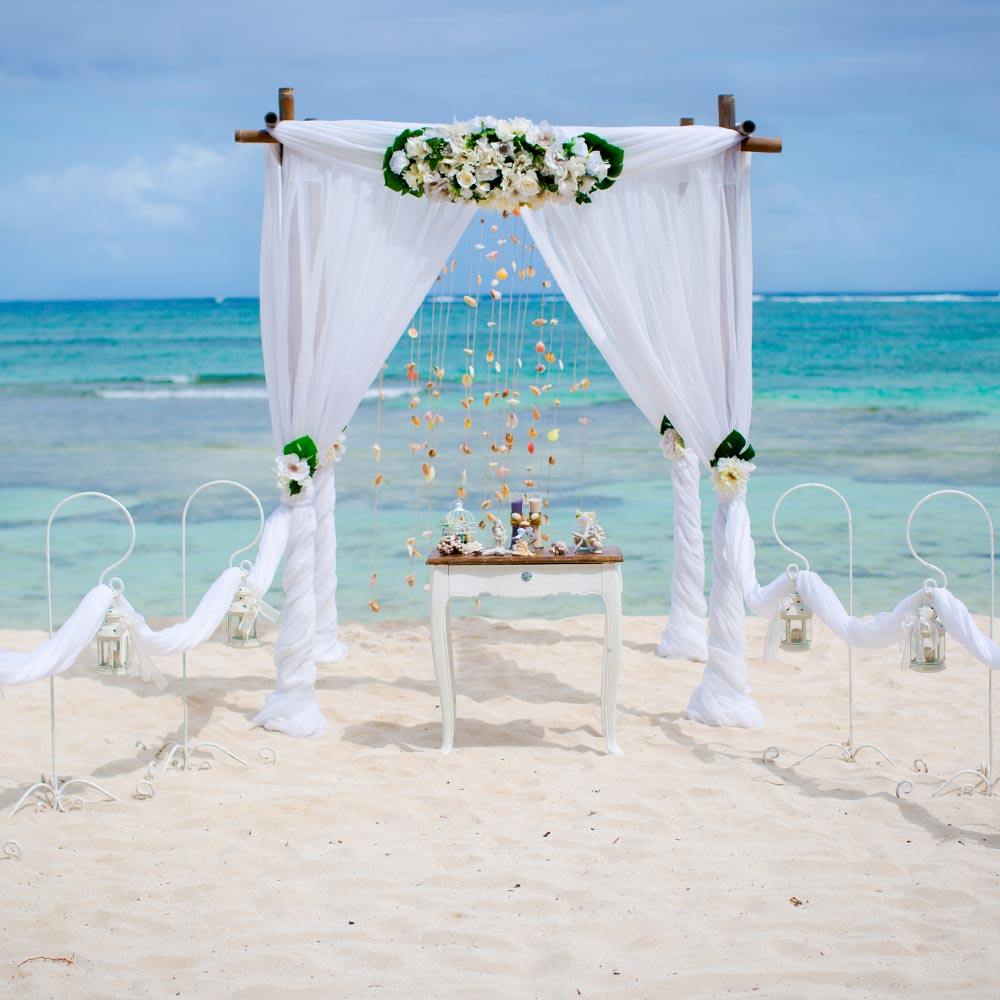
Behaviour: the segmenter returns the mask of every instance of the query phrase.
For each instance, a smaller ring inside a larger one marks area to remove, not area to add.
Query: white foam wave
[[[162,388],[158,389],[148,388],[101,388],[95,390],[95,395],[102,399],[121,400],[156,400],[173,399],[190,400],[195,399],[202,400],[206,399],[229,400],[267,399],[266,386],[205,386],[180,389]],[[410,394],[410,389],[404,387],[385,387],[382,391],[384,399],[396,398]],[[378,390],[370,389],[365,393],[364,400],[373,400],[378,398]]]
[[[843,294],[804,294],[800,295],[758,294],[754,295],[754,302],[794,303],[805,304],[848,303],[991,303],[1000,303],[1000,294],[936,293],[885,293],[847,293]]]

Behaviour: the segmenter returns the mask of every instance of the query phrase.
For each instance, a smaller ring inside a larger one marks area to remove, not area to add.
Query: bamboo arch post
[[[802,561],[807,571],[810,567],[809,560],[801,553],[788,546],[777,531],[777,514],[785,499],[795,492],[810,488],[816,488],[829,492],[839,500],[845,510],[848,533],[848,551],[847,555],[848,577],[848,615],[853,617],[854,550],[853,514],[850,505],[842,493],[825,483],[808,482],[796,485],[785,491],[775,503],[772,513],[772,532],[779,545],[788,552]],[[843,742],[826,742],[798,759],[791,766],[797,766],[826,749],[835,749],[845,763],[856,763],[858,755],[862,750],[869,749],[880,755],[891,765],[896,764],[884,749],[872,743],[855,744],[854,728],[853,643],[848,639],[847,673],[848,677],[848,701],[847,740]],[[765,762],[773,762],[781,752],[775,747],[769,747],[764,753]],[[789,572],[793,572],[794,563]]]
[[[35,796],[41,800],[38,805],[45,804],[55,812],[65,812],[71,809],[83,808],[84,802],[82,796],[68,796],[66,790],[74,786],[93,789],[106,797],[110,801],[117,801],[117,797],[91,780],[74,778],[64,780],[58,775],[55,698],[55,677],[49,676],[50,759],[51,773],[49,780],[44,775],[21,796],[11,813],[11,818]],[[128,525],[130,536],[129,544],[124,554],[105,568],[99,576],[99,584],[103,584],[107,575],[127,560],[134,550],[136,539],[135,525],[131,514],[121,502],[107,494],[95,491],[84,491],[66,497],[53,508],[47,522],[45,536],[45,554],[48,621],[48,634],[51,639],[54,633],[51,562],[51,533],[53,522],[60,510],[74,500],[89,497],[106,500],[123,513]],[[124,592],[124,584],[116,577],[110,580],[111,589],[117,596]]]
[[[989,636],[993,639],[996,595],[996,575],[995,571],[996,553],[994,524],[989,511],[979,499],[967,492],[955,489],[941,489],[930,493],[915,504],[908,515],[905,532],[906,543],[911,553],[918,562],[940,575],[943,587],[947,588],[947,576],[944,570],[920,556],[913,545],[911,532],[913,520],[920,509],[933,498],[946,495],[962,497],[972,502],[983,514],[987,525],[989,558],[990,587]],[[991,796],[995,785],[1000,779],[993,780],[994,733],[993,712],[993,670],[987,670],[986,713],[986,760],[977,768],[960,769],[938,785],[931,796],[941,796],[955,780],[963,776],[968,776],[976,779],[962,788],[963,793],[972,794],[981,786],[985,796]],[[897,795],[902,796],[909,794],[913,787],[911,782],[904,780],[897,787]]]

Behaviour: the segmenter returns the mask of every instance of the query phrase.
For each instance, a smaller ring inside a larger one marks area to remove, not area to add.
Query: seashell
[[[535,450],[535,446],[533,441],[529,441],[527,445],[527,450],[529,454],[533,454]]]
[[[481,250],[485,249],[485,245],[481,243],[478,243],[474,244],[474,249],[477,250]]]
[[[502,281],[508,279],[508,272],[505,268],[501,267],[496,271],[496,278]]]
[[[381,460],[382,450],[379,444],[375,443],[372,447],[372,451],[375,461],[378,462]]]
[[[558,326],[559,322],[558,319],[553,317],[554,318],[550,318],[549,323],[552,326]]]
[[[411,397],[409,404],[410,408],[415,408],[421,403],[421,398],[418,394]]]
[[[518,369],[522,369],[522,361],[520,357],[519,356],[516,360],[516,365]]]
[[[462,554],[467,555],[480,555],[483,551],[483,547],[481,543],[474,540],[465,543],[461,549]]]
[[[553,401],[553,406],[557,407],[561,406],[561,399],[557,398],[556,397]]]
[[[406,372],[406,376],[408,380],[413,381],[417,381],[419,378],[419,374],[414,367],[408,366]]]
[[[547,461],[550,466],[554,466],[556,463],[556,457],[553,455],[549,455]]]
[[[472,448],[465,441],[459,446],[462,453],[466,455],[471,455],[473,452]]]
[[[435,477],[436,473],[434,466],[428,463],[423,463],[421,467],[422,473],[425,481],[432,482]]]
[[[552,281],[544,278],[541,282],[542,287],[547,289],[552,287]]]
[[[377,572],[373,571],[370,576],[370,585],[373,586],[377,583],[378,576]]]
[[[555,353],[550,351],[545,354],[545,358],[546,362],[551,363],[555,363],[556,359]]]
[[[511,429],[515,429],[518,424],[518,415],[512,410],[507,413],[505,420],[506,426]]]
[[[492,501],[488,499],[481,502],[481,509],[487,510],[491,507]]]
[[[532,320],[531,325],[537,328],[545,326],[547,324],[547,320],[543,318],[536,318]]]
[[[527,488],[534,488],[535,484],[534,480],[530,479],[523,479],[522,484]]]
[[[512,234],[510,237],[510,242],[513,244],[519,244],[520,240],[517,236]]]
[[[415,414],[412,414],[410,420],[411,418],[411,423],[415,426],[419,427],[421,423],[420,417]]]
[[[528,437],[533,440],[537,438],[538,430],[533,426],[528,428]]]
[[[384,478],[383,474],[379,473],[374,477],[374,485],[376,488],[382,485]]]
[[[538,363],[535,367],[536,373],[540,374],[546,370],[546,366],[542,363]]]
[[[446,534],[437,542],[437,550],[440,555],[445,556],[457,555],[461,553],[463,544],[460,537],[455,534]]]
[[[468,307],[473,308],[478,308],[478,302],[475,298],[470,295],[463,295],[463,300]]]
[[[486,351],[485,359],[488,363],[492,363],[495,359],[495,355],[492,349]]]
[[[472,427],[472,421],[470,417],[466,417],[463,422],[465,430],[470,430]]]
[[[537,406],[533,406],[531,412],[533,420],[539,420],[541,417],[541,411]]]
[[[547,432],[546,436],[548,441],[554,443],[559,440],[560,433],[558,428],[552,428]]]
[[[537,340],[535,347],[535,351],[540,354],[545,353],[546,348],[544,342],[541,340]]]
[[[501,371],[501,366],[499,362],[496,362],[494,366],[495,371],[498,375]]]
[[[411,574],[407,574],[405,578],[406,585],[412,588],[415,584],[415,577]]]
[[[590,379],[585,377],[586,378],[581,379],[580,384],[581,388],[585,390],[589,389],[590,385]]]
[[[590,417],[583,416],[578,418],[579,423],[584,426],[588,425],[592,422]]]
[[[408,335],[411,339],[415,339],[419,336],[419,332],[416,328],[411,326],[407,331]]]
[[[464,353],[469,356],[473,356],[474,352],[471,348],[463,348]]]
[[[472,385],[473,379],[472,373],[468,373],[463,374],[461,378],[461,383],[464,387],[468,387]]]
[[[496,326],[496,322],[491,320],[487,321],[486,325],[488,328],[492,328]]]
[[[502,293],[498,289],[492,288],[490,290],[490,296],[493,301],[500,301],[502,298]]]
[[[508,447],[512,446],[514,442],[514,436],[511,431],[506,432],[504,437],[505,443]]]
[[[489,407],[491,403],[492,399],[492,394],[488,392],[484,394],[483,400],[483,404],[485,407]]]
[[[563,371],[564,369],[564,365],[562,360],[561,357],[558,361],[558,367],[559,371]]]
[[[497,224],[492,224],[490,227],[490,231],[493,232],[497,232],[499,227]]]
[[[549,553],[554,556],[565,556],[568,552],[568,546],[564,541],[558,540],[552,542],[549,547]]]
[[[424,442],[409,442],[409,447],[411,454],[415,454],[426,446]]]
[[[526,269],[527,275],[529,277],[534,277],[536,274],[536,270],[533,265],[529,265]]]
[[[427,450],[428,457],[432,458],[432,459],[436,457],[437,453],[436,449],[432,447]]]
[[[494,250],[484,255],[491,261],[495,260],[498,254],[498,250]]]
[[[437,380],[443,380],[445,377],[445,372],[444,368],[435,366],[433,369],[434,375]]]
[[[541,389],[537,386],[530,384],[529,389],[536,397],[541,395]]]
[[[374,598],[369,601],[369,607],[373,613],[379,613],[381,609],[379,604]]]
[[[463,499],[466,497],[467,493],[466,487],[461,486],[457,489],[456,494],[459,499]]]

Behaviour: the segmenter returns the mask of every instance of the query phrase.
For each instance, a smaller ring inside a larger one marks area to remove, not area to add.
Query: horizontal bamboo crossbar
[[[719,126],[739,131],[746,136],[741,143],[741,150],[748,152],[769,153],[782,153],[782,139],[777,137],[760,137],[748,134],[753,128],[753,124],[749,122],[737,123],[735,116],[735,100],[733,95],[719,95],[718,102]],[[234,140],[238,143],[258,143],[281,144],[268,129],[236,129]],[[269,121],[294,119],[294,89],[285,87],[279,89],[279,114],[269,116]],[[681,118],[681,126],[694,125],[694,118]]]

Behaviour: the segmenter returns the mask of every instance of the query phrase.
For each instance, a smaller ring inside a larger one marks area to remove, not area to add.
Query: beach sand
[[[248,759],[245,769],[217,758],[210,769],[157,777],[155,798],[133,797],[150,755],[133,746],[138,738],[154,749],[178,730],[177,662],[162,662],[172,681],[166,697],[136,679],[101,677],[87,660],[57,682],[62,774],[93,775],[121,799],[61,815],[9,810],[27,784],[48,766],[47,684],[9,690],[1,706],[0,836],[21,842],[23,859],[1,861],[0,995],[23,997],[401,998],[996,997],[1000,992],[996,952],[1000,911],[1000,797],[929,796],[937,780],[984,757],[984,671],[958,650],[941,676],[901,674],[896,650],[856,655],[857,736],[883,745],[898,761],[891,767],[867,750],[855,766],[827,756],[790,769],[797,754],[846,735],[846,647],[822,631],[812,654],[751,661],[751,683],[767,721],[763,731],[713,729],[687,722],[682,712],[702,666],[654,656],[662,619],[632,617],[626,621],[618,716],[623,757],[605,757],[598,722],[601,618],[586,616],[556,621],[455,620],[459,719],[454,754],[439,753],[440,719],[426,626],[385,622],[344,627],[350,658],[322,669],[318,695],[332,727],[321,740],[294,740],[249,727],[273,677],[270,646],[239,652],[214,642],[191,655],[193,736],[220,742]],[[5,632],[0,646],[29,649],[41,634]],[[765,624],[749,621],[751,652],[760,652]],[[784,750],[775,764],[763,764],[760,753],[772,743]],[[917,786],[907,801],[893,794],[902,777]],[[273,767],[257,757],[267,744],[278,751]],[[925,757],[931,773],[914,774],[911,761]]]

